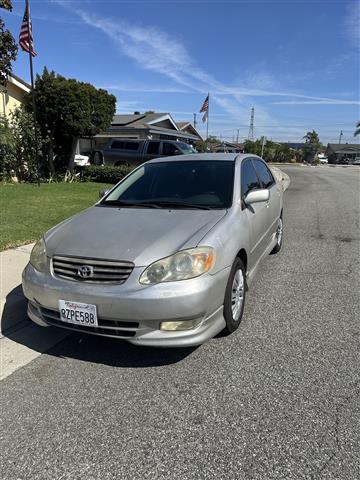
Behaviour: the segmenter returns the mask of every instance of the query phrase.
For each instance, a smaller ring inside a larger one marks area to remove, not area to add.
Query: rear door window
[[[111,149],[124,149],[125,147],[125,142],[123,141],[113,141],[111,145]]]
[[[266,189],[271,187],[275,182],[273,177],[269,169],[265,164],[265,163],[258,159],[253,159],[254,166],[260,180],[262,184],[262,188]]]
[[[126,150],[130,150],[137,151],[139,147],[139,142],[125,142],[125,148]]]
[[[160,154],[159,153],[160,142],[156,141],[150,141],[148,145],[147,152],[147,154],[156,155]]]
[[[114,140],[111,145],[111,149],[131,150],[135,151],[138,150],[139,146],[139,142],[132,142],[120,140]]]
[[[253,165],[250,159],[246,160],[242,163],[241,170],[241,196],[242,200],[250,191],[257,189],[261,189],[261,185]]]

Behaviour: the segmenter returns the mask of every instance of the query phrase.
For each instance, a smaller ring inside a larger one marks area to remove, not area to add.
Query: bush
[[[119,182],[123,178],[132,171],[134,167],[128,166],[119,166],[115,167],[109,166],[89,166],[84,168],[82,179],[85,181],[89,181],[103,183],[108,183],[115,184]]]

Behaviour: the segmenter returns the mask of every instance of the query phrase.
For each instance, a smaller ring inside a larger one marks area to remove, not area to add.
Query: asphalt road
[[[72,335],[1,383],[0,459],[2,479],[102,479],[238,479],[335,479],[354,480],[360,478],[359,323],[359,169],[286,167],[292,182],[285,199],[285,244],[281,253],[266,260],[248,296],[244,319],[238,331],[230,337],[219,337],[192,351],[154,350],[134,347],[125,343],[83,335]]]

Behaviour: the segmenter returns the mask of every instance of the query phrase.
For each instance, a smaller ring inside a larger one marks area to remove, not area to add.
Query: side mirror
[[[100,199],[104,197],[109,191],[110,190],[108,190],[103,189],[99,191],[99,197]]]
[[[264,202],[268,201],[270,197],[270,193],[268,189],[262,189],[258,190],[255,190],[251,191],[245,196],[244,201],[245,204],[250,205],[254,203],[257,203]]]

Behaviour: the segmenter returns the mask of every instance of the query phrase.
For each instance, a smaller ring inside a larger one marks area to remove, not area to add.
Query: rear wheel
[[[278,224],[276,235],[277,242],[274,248],[270,253],[270,254],[274,254],[278,253],[281,249],[283,240],[283,222],[282,215],[279,219]]]
[[[224,316],[226,324],[224,331],[225,334],[230,334],[236,330],[240,324],[242,319],[245,302],[246,283],[245,278],[245,268],[241,259],[237,258],[234,263],[231,270],[226,289],[224,303]]]

